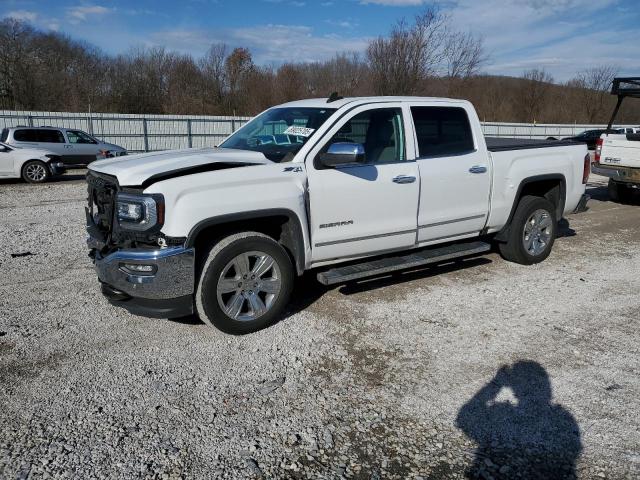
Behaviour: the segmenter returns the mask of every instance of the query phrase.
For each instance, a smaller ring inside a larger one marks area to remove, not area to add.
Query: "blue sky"
[[[409,19],[430,3],[425,0],[222,0],[95,0],[0,0],[0,17],[12,16],[29,21],[39,28],[56,30],[89,42],[112,54],[125,52],[133,46],[158,46],[199,56],[215,41],[250,48],[257,64],[277,64],[289,61],[310,61],[326,59],[341,51],[363,52],[369,39],[387,33],[394,23],[403,18]],[[570,78],[579,70],[603,63],[617,65],[622,73],[640,75],[640,0],[444,0],[438,5],[449,15],[455,28],[482,35],[490,60],[483,71],[494,74],[519,75],[526,69],[543,67],[560,81]]]

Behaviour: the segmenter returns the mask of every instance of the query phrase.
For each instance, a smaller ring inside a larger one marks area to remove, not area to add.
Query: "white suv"
[[[6,144],[24,148],[46,149],[60,156],[65,167],[84,167],[99,157],[103,158],[127,155],[126,149],[116,145],[104,142],[78,129],[74,129],[47,127],[32,127],[20,126],[3,129],[0,137],[0,141]]]

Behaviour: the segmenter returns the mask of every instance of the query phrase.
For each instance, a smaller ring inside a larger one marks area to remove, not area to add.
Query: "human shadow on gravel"
[[[579,427],[573,416],[561,405],[552,403],[552,387],[547,373],[541,365],[533,361],[519,361],[511,366],[502,366],[493,379],[478,391],[458,412],[456,426],[477,444],[474,461],[465,472],[468,479],[508,479],[512,478],[527,479],[576,479],[576,462],[582,449]],[[505,396],[510,390],[513,395],[510,402]]]

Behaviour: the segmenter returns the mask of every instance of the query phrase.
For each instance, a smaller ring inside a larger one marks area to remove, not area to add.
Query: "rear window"
[[[19,129],[14,132],[14,140],[24,142],[38,142],[37,133],[38,131],[33,129]]]
[[[6,142],[6,141],[8,137],[9,130],[6,128],[5,127],[2,131],[2,132],[0,135],[0,142]]]
[[[467,113],[463,108],[455,107],[411,107],[418,143],[419,157],[458,155],[474,151],[473,137]]]
[[[64,137],[61,131],[52,129],[17,129],[14,133],[14,141],[29,142],[54,143],[65,143]]]

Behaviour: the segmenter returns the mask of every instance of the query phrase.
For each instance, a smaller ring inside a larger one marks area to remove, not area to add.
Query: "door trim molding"
[[[431,227],[440,226],[455,223],[472,220],[484,218],[486,217],[486,214],[477,215],[450,220],[444,221],[418,226],[418,229],[430,228]]]
[[[407,234],[415,234],[417,229],[409,229],[411,230],[406,230],[381,234],[350,238],[348,239],[315,243],[314,247],[320,247],[352,242],[361,241],[392,236],[402,235]]]

